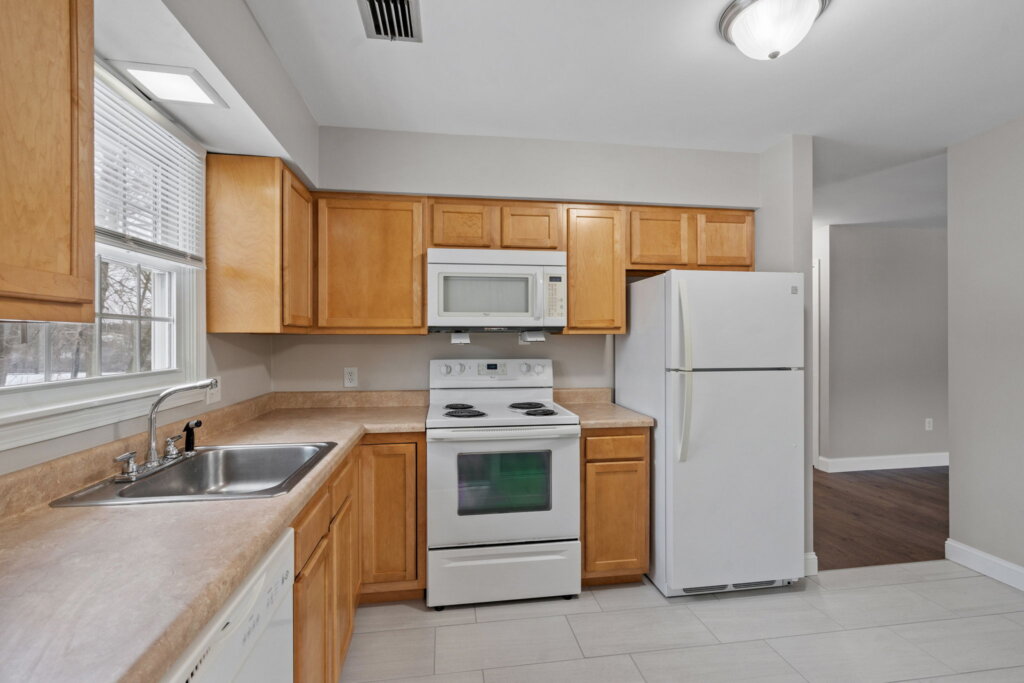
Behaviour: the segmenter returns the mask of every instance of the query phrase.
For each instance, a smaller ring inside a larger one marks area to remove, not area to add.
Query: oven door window
[[[551,450],[469,453],[460,453],[457,457],[458,494],[458,515],[500,514],[551,510]]]
[[[493,276],[481,274],[441,274],[442,286],[441,315],[472,315],[495,314],[532,317],[531,303],[534,277],[530,275]]]

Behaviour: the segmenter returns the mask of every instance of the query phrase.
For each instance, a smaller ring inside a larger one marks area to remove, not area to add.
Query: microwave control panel
[[[545,313],[546,317],[559,318],[564,318],[566,315],[566,276],[563,274],[554,275],[550,274],[545,276],[546,282],[546,300]]]

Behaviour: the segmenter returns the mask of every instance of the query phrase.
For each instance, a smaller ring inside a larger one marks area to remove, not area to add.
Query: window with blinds
[[[97,233],[109,240],[142,247],[147,251],[183,260],[201,260],[203,253],[202,225],[204,189],[203,185],[204,157],[130,103],[100,77],[95,82],[95,217]]]

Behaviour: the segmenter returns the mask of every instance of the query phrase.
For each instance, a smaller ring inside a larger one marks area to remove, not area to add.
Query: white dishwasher
[[[164,679],[164,683],[280,683],[293,681],[293,613],[292,594],[294,578],[294,531],[288,528],[240,587],[234,592],[225,605],[204,629]]]

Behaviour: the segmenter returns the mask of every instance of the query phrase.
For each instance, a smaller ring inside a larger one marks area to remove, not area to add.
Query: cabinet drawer
[[[295,531],[295,560],[296,574],[300,573],[310,556],[321,540],[328,532],[331,519],[331,509],[329,492],[324,486],[314,497],[299,515],[293,524]]]
[[[356,461],[358,454],[357,448],[348,455],[345,463],[339,468],[339,472],[335,474],[330,484],[331,516],[335,516],[347,500],[352,497],[356,489],[357,475],[358,466]]]
[[[608,461],[641,460],[648,457],[648,442],[647,435],[623,435],[592,437],[587,437],[585,441],[585,457],[587,461]]]

